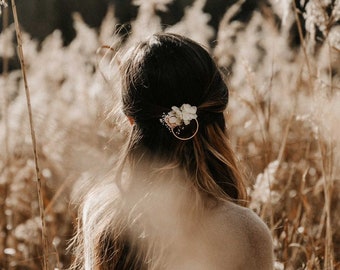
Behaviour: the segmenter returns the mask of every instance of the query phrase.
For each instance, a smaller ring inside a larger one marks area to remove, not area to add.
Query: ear
[[[127,116],[128,120],[131,125],[134,125],[135,121],[131,116]]]

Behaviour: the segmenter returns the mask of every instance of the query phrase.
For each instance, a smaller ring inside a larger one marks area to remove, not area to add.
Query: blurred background
[[[202,44],[212,55],[226,77],[230,92],[230,101],[225,115],[231,141],[248,181],[249,205],[269,226],[274,240],[275,270],[290,269],[298,270],[311,269],[327,270],[340,269],[340,151],[340,108],[340,0],[232,0],[76,0],[16,0],[18,15],[22,31],[23,48],[35,128],[47,238],[46,246],[42,242],[42,222],[39,209],[35,167],[23,79],[18,57],[11,5],[7,8],[1,7],[0,40],[0,269],[42,269],[42,257],[48,257],[48,269],[67,269],[72,259],[72,252],[66,251],[77,224],[77,192],[94,181],[100,181],[102,175],[115,164],[129,128],[120,110],[120,76],[114,56],[118,49],[123,50],[153,33],[163,31],[185,35]]]
[[[86,24],[92,27],[99,27],[106,13],[109,6],[114,6],[115,16],[119,24],[128,24],[136,18],[139,7],[130,0],[86,0],[82,1],[76,0],[32,0],[30,1],[17,1],[18,14],[23,28],[26,32],[30,33],[32,37],[37,39],[42,40],[56,29],[60,29],[62,31],[65,44],[68,44],[75,36],[75,29],[73,28],[72,13],[79,12],[82,16]],[[167,25],[172,25],[181,20],[184,14],[184,9],[193,4],[194,0],[177,0],[167,4],[167,9],[162,11],[158,10],[157,14],[162,18],[162,24]],[[205,3],[203,11],[211,15],[209,22],[216,30],[220,21],[227,8],[238,1],[235,0],[227,1],[223,0],[210,0]],[[265,1],[246,1],[241,17],[246,20],[250,13],[259,5],[265,4]]]

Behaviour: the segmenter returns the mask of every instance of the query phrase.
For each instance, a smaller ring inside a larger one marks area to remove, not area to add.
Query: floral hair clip
[[[197,119],[197,108],[196,106],[192,106],[189,104],[184,104],[179,108],[176,106],[172,106],[171,111],[166,114],[164,113],[161,119],[160,118],[161,123],[165,124],[167,127],[177,139],[184,140],[188,140],[192,138],[197,134],[199,127],[199,125]],[[182,134],[186,126],[191,125],[191,120],[194,120],[196,127],[194,133],[188,136],[182,136]]]

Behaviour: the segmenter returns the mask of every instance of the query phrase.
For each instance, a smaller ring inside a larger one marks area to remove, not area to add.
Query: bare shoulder
[[[271,234],[266,224],[250,209],[231,203],[226,203],[217,210],[218,223],[221,226],[220,231],[221,242],[226,246],[231,246],[232,251],[228,250],[229,254],[231,252],[234,256],[233,260],[239,264],[235,269],[252,269],[273,270],[273,247]]]
[[[257,214],[248,208],[237,205],[233,203],[227,203],[222,208],[223,213],[228,220],[233,225],[237,225],[242,228],[249,238],[255,240],[259,240],[263,239],[264,243],[271,244],[272,240],[268,226],[264,222]]]

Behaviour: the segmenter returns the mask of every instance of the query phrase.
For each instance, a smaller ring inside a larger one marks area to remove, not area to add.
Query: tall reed
[[[33,151],[35,167],[36,177],[36,182],[38,198],[40,212],[41,226],[41,232],[43,251],[43,256],[42,254],[43,262],[43,269],[46,270],[48,269],[48,263],[49,247],[47,235],[46,221],[45,214],[44,203],[43,199],[41,178],[40,171],[38,154],[37,149],[37,143],[35,133],[32,111],[30,94],[30,90],[28,84],[25,60],[23,49],[22,35],[21,33],[16,7],[15,0],[11,0],[12,6],[12,10],[14,19],[15,27],[17,42],[18,55],[20,62],[22,74],[24,82],[24,86],[27,104],[32,143],[32,147]]]

